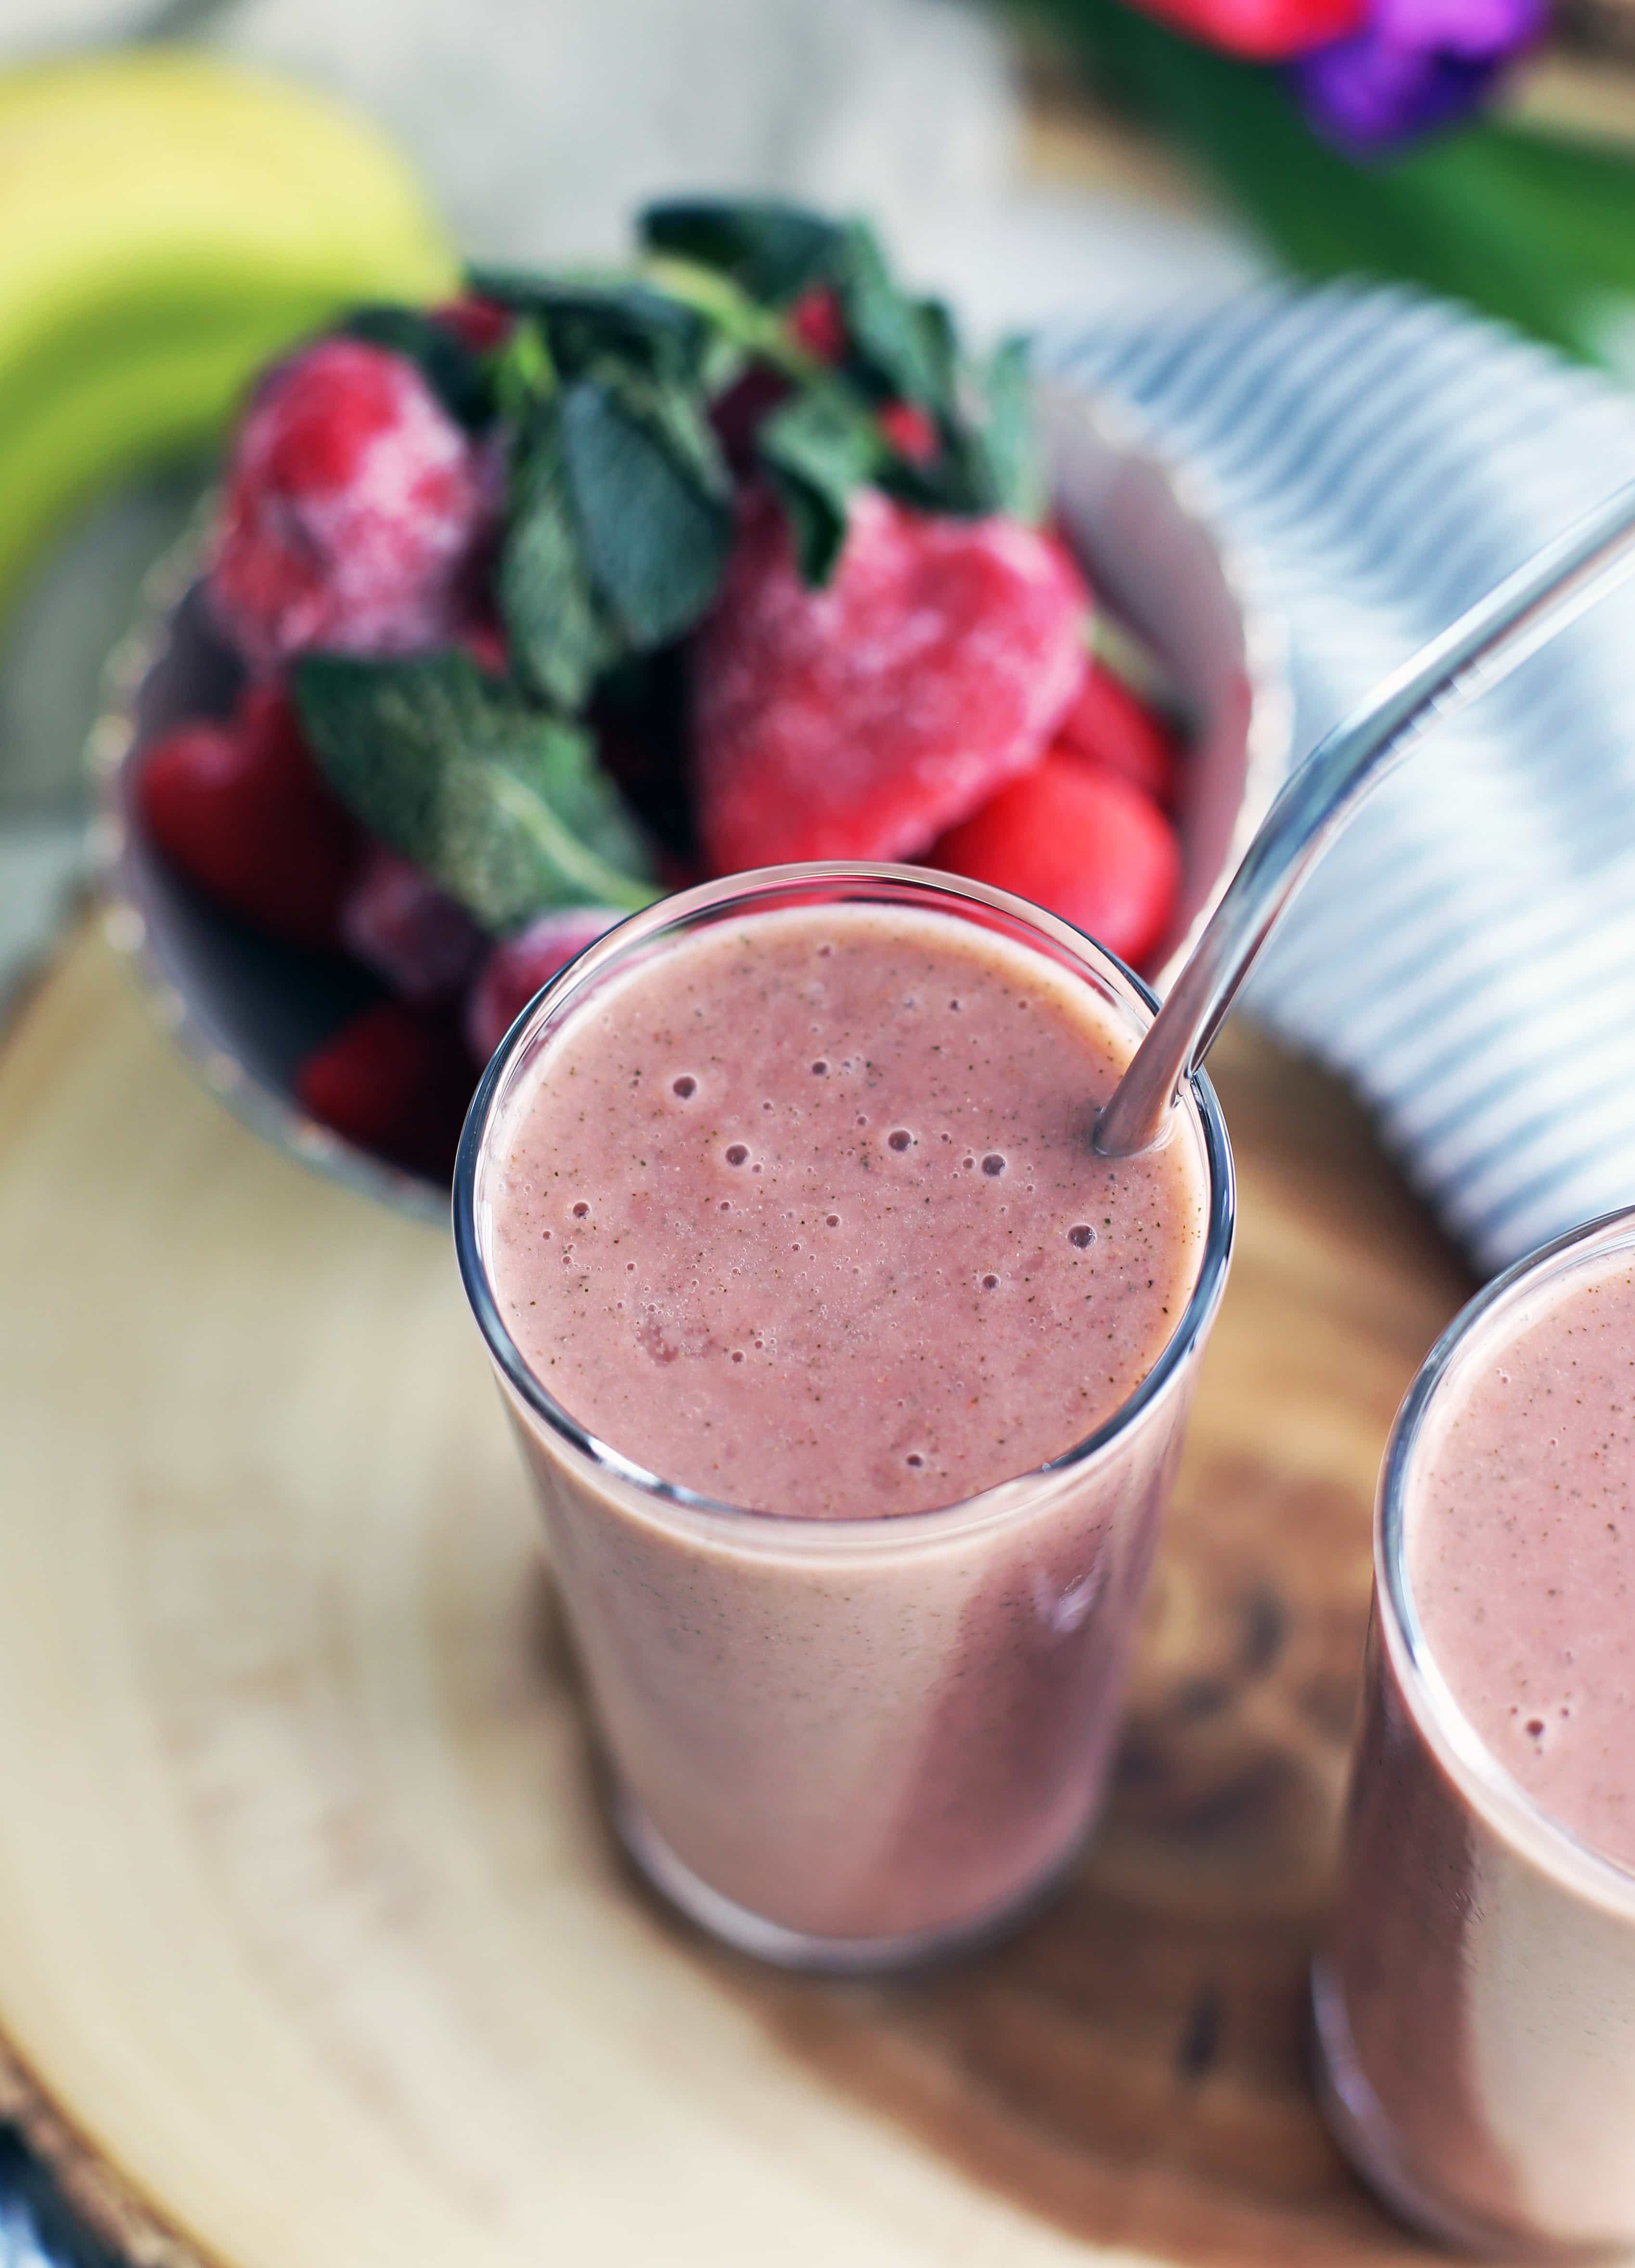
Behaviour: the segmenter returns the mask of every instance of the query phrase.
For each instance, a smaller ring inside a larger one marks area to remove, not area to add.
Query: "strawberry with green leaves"
[[[282,667],[300,723],[306,773],[245,757],[239,727],[204,723],[151,755],[138,799],[151,834],[197,881],[276,933],[351,952],[398,997],[337,1039],[302,1075],[308,1106],[356,1139],[399,1158],[442,1154],[450,1125],[449,1035],[460,1018],[479,1057],[565,938],[648,902],[677,875],[805,857],[943,858],[1067,908],[1137,955],[1163,930],[1173,753],[1162,732],[1087,655],[1088,593],[1069,552],[1040,526],[1043,497],[1023,345],[1010,340],[981,363],[963,352],[946,307],[896,283],[870,229],[775,202],[688,200],[648,208],[631,264],[615,269],[475,272],[461,299],[437,309],[365,306],[271,374],[253,397],[235,449],[212,581],[216,615],[254,672]]]

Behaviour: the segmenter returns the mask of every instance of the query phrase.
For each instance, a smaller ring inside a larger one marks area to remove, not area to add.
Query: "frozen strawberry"
[[[474,353],[486,353],[501,345],[509,335],[515,322],[512,312],[499,302],[472,293],[466,293],[433,309],[432,319]]]
[[[358,864],[361,844],[357,826],[320,776],[305,746],[292,704],[281,687],[269,683],[250,688],[231,721],[181,725],[150,745],[142,756],[135,789],[136,816],[144,833],[188,879],[228,908],[284,940],[314,949],[338,945],[340,909]]]
[[[832,365],[843,361],[849,343],[843,313],[837,295],[829,286],[815,285],[800,293],[789,308],[786,319],[788,329],[798,343],[816,359]]]
[[[326,647],[369,655],[410,652],[446,642],[466,611],[466,590],[492,519],[493,485],[488,461],[442,407],[417,368],[404,357],[355,338],[323,339],[272,372],[254,394],[234,444],[209,592],[217,619],[249,662],[264,670],[307,648]]]
[[[1172,915],[1180,874],[1179,850],[1173,828],[1152,799],[1120,777],[1057,746],[1026,777],[1011,784],[936,843],[927,863],[1014,892],[1077,925],[1133,966],[1142,966],[1160,941]]]
[[[898,455],[917,467],[930,466],[939,453],[940,439],[935,422],[926,411],[912,402],[900,401],[886,403],[878,413],[878,423],[883,437]]]
[[[475,1079],[454,1018],[387,1000],[358,1013],[301,1065],[295,1080],[298,1097],[309,1115],[358,1145],[431,1178],[448,1178]]]
[[[1179,761],[1177,747],[1168,730],[1118,676],[1100,663],[1092,663],[1077,696],[1057,726],[1057,740],[1140,788],[1167,810],[1174,809]]]
[[[586,907],[556,909],[542,915],[523,932],[496,947],[468,998],[464,1023],[467,1042],[475,1062],[485,1066],[516,1017],[539,990],[565,964],[623,917],[612,909]]]
[[[800,579],[780,508],[763,492],[748,497],[715,611],[698,636],[693,672],[694,763],[701,839],[712,871],[820,858],[891,858],[917,853],[1038,761],[1084,673],[1085,587],[1061,552],[1029,528],[1002,519],[970,519],[915,512],[870,490],[854,497],[845,545],[830,585],[814,591]]]
[[[370,845],[340,913],[340,932],[348,950],[407,1001],[423,1004],[454,997],[470,979],[488,948],[490,939],[462,906],[438,887],[422,870],[379,843]]]

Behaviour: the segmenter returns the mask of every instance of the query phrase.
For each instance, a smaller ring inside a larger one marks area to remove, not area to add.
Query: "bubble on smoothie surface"
[[[1071,1245],[1079,1249],[1087,1248],[1095,1240],[1095,1231],[1090,1225],[1082,1223],[1072,1226],[1067,1233],[1067,1239]]]
[[[729,1166],[739,1167],[748,1162],[749,1154],[747,1145],[740,1142],[734,1142],[727,1145],[723,1154],[725,1161]]]
[[[691,1074],[682,1074],[672,1081],[672,1091],[679,1099],[689,1100],[697,1092],[697,1081]]]
[[[982,1288],[991,1290],[998,1287],[999,1280],[998,1276],[992,1272],[983,1273],[980,1280]]]
[[[591,1206],[585,1201],[581,1200],[575,1203],[571,1209],[572,1217],[577,1219],[583,1219],[588,1217]]]
[[[999,1152],[991,1152],[984,1155],[982,1160],[982,1170],[984,1175],[993,1178],[1003,1174],[1006,1168],[1007,1160]]]
[[[887,1137],[887,1145],[895,1152],[904,1152],[913,1145],[914,1138],[907,1129],[899,1128],[892,1130]]]
[[[821,1077],[827,1076],[830,1067],[827,1059],[820,1058],[813,1061],[810,1067],[813,1075]]]

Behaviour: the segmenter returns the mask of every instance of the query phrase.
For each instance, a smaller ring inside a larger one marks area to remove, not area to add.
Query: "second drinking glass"
[[[511,1031],[473,1103],[455,1181],[455,1232],[463,1278],[536,1484],[608,1768],[615,1825],[646,1874],[704,1927],[765,1958],[838,1970],[885,1968],[981,1940],[1021,1913],[1069,1863],[1091,1824],[1105,1783],[1134,1624],[1233,1239],[1234,1191],[1226,1132],[1206,1079],[1188,1082],[1163,1158],[1104,1163],[1090,1152],[1094,1110],[1152,1018],[1152,998],[1125,968],[1065,924],[984,887],[886,867],[776,869],[687,892],[622,924],[556,978]],[[865,1350],[820,1410],[818,1344],[851,1334]],[[769,1381],[781,1427],[775,1457],[745,1439],[747,1397]],[[981,1412],[983,1463],[961,1430],[965,1408]],[[1023,1469],[992,1467],[996,1427]],[[1009,1383],[984,1402],[989,1350]],[[939,1475],[982,1478],[939,1498]],[[901,1345],[876,1320],[902,1314]]]

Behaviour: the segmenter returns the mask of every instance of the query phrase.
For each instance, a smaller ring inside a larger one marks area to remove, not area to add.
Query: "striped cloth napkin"
[[[1480,1268],[1494,1271],[1559,1231],[1635,1197],[1635,586],[1624,585],[1469,711],[1429,733],[1315,872],[1250,983],[1247,1005],[1265,1024],[1347,1075],[1371,1103],[1407,1171]],[[1344,285],[1311,291],[1273,284],[1212,305],[1112,321],[1046,342],[1055,368],[1127,406],[1160,450],[1186,455],[1213,487],[1217,521],[1248,552],[1250,587],[1289,630],[1300,753],[1374,683],[1556,531],[1635,474],[1635,402],[1603,379],[1484,320],[1400,290]]]

